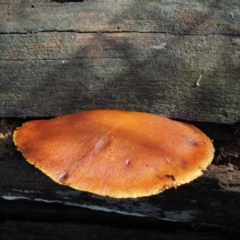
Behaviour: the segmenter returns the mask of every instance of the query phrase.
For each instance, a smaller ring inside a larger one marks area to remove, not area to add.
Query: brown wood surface
[[[0,117],[44,117],[60,115],[88,109],[103,108],[116,108],[160,113],[173,118],[224,123],[232,123],[240,120],[240,67],[240,49],[238,39],[240,32],[240,2],[236,0],[230,3],[226,0],[214,1],[185,0],[180,2],[171,0],[161,1],[149,1],[123,0],[93,1],[89,0],[60,3],[56,1],[45,0],[9,1],[0,0],[0,80]],[[196,87],[196,82],[202,74],[200,86]]]

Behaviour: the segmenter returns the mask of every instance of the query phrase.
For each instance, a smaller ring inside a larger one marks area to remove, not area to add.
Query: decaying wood
[[[240,54],[240,0],[205,1],[193,0],[176,1],[172,0],[155,1],[142,0],[62,1],[41,0],[10,1],[0,0],[0,117],[48,117],[90,109],[101,108],[116,108],[160,113],[176,119],[222,123],[240,122]],[[214,140],[216,148],[216,158],[204,175],[191,183],[149,198],[129,200],[117,200],[80,192],[56,184],[17,155],[6,156],[6,153],[13,153],[8,129],[0,135],[0,161],[0,239],[16,239],[20,234],[25,239],[43,235],[42,239],[46,239],[45,231],[54,237],[49,239],[74,238],[83,232],[88,231],[88,237],[100,239],[106,237],[114,239],[139,237],[173,239],[211,239],[239,239],[240,190],[239,157],[236,153],[236,147],[240,145],[239,139],[228,135],[223,136],[225,127],[220,124],[213,131],[212,127],[203,130]],[[137,224],[143,228],[153,226],[154,231],[135,232],[132,227]],[[111,227],[113,222],[125,229],[129,226],[130,232],[123,232]],[[162,230],[172,231],[172,227],[179,235],[164,234]],[[234,130],[231,134],[239,136],[239,130]],[[199,234],[192,230],[200,230]],[[233,158],[235,162],[228,161]],[[105,226],[99,226],[104,222]]]
[[[123,227],[133,227],[137,225],[148,228],[158,229],[158,225],[171,227],[176,230],[194,230],[208,228],[209,230],[228,231],[238,233],[239,225],[240,200],[239,196],[240,188],[239,189],[240,177],[239,172],[230,167],[219,167],[211,165],[208,170],[203,176],[191,183],[180,187],[176,189],[168,190],[159,195],[147,198],[128,200],[123,200],[101,197],[88,193],[79,192],[56,184],[40,172],[29,165],[22,159],[18,159],[7,159],[1,160],[0,165],[1,184],[0,188],[1,198],[0,202],[1,206],[0,211],[2,220],[48,221],[57,222],[90,222],[121,225]],[[38,203],[49,203],[40,207]]]
[[[223,232],[232,237],[240,237],[239,226],[240,202],[239,198],[240,190],[239,158],[236,158],[236,162],[229,162],[224,165],[210,165],[203,176],[188,184],[183,185],[175,189],[170,189],[160,194],[150,197],[134,199],[115,199],[106,197],[102,197],[92,194],[74,190],[68,187],[57,184],[37,169],[27,163],[24,158],[19,155],[11,154],[15,157],[6,156],[0,160],[0,220],[9,221],[24,221],[23,228],[29,225],[28,221],[35,221],[32,226],[36,225],[39,228],[49,227],[47,221],[56,222],[56,229],[61,222],[68,222],[66,227],[70,229],[74,227],[77,223],[105,224],[111,233],[118,230],[113,230],[110,226],[126,229],[144,228],[146,230],[145,234],[151,229],[158,232],[152,232],[153,236],[163,234],[162,231],[175,232],[182,231],[191,235],[189,231],[198,231],[202,234],[191,233],[200,239],[204,231],[210,231],[205,237],[217,236]],[[235,156],[240,152],[235,148],[240,147],[239,134],[235,134],[235,127],[216,124],[205,124],[201,123],[196,124],[213,139],[216,148],[219,145],[226,147],[224,155]],[[2,228],[13,227],[18,223],[4,224]],[[230,150],[235,150],[234,155]],[[37,222],[43,222],[40,226]],[[93,225],[88,229],[93,229]],[[170,239],[174,239],[174,234]],[[37,233],[33,230],[32,234]],[[233,148],[227,148],[228,145]],[[9,124],[11,127],[11,120]]]
[[[198,231],[184,232],[186,231],[176,231],[172,230],[168,232],[167,231],[151,230],[137,227],[132,229],[129,228],[125,229],[120,228],[106,225],[92,224],[87,223],[83,224],[77,223],[70,223],[72,222],[64,223],[60,222],[56,223],[46,222],[28,222],[7,221],[4,223],[0,223],[0,234],[4,233],[2,240],[17,239],[21,237],[26,240],[32,240],[36,235],[38,240],[45,240],[47,235],[47,239],[53,240],[66,239],[64,240],[81,239],[95,239],[100,240],[113,239],[117,240],[128,239],[134,240],[145,239],[153,240],[157,239],[174,240],[172,239],[179,240],[193,239],[196,240],[224,240],[228,239],[233,240],[230,234],[225,234],[222,232],[212,231],[208,231],[208,235],[206,239],[206,233]],[[45,237],[42,233],[46,233]]]
[[[240,1],[210,1],[181,1],[181,3],[172,0],[164,1],[138,1],[134,0],[84,1],[59,3],[54,1],[35,1],[14,2],[6,3],[1,0],[0,18],[5,20],[0,22],[0,94],[1,98],[0,111],[2,117],[39,117],[54,116],[88,109],[103,108],[116,108],[160,113],[173,118],[224,123],[232,123],[240,120],[239,44],[237,40],[240,33]]]

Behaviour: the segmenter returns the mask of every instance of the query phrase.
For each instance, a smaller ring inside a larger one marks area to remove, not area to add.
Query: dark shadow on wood
[[[62,3],[73,2],[84,2],[84,0],[51,0],[54,2]]]
[[[1,83],[1,90],[13,89],[16,100],[16,106],[3,106],[8,110],[8,114],[17,117],[22,117],[25,111],[36,116],[44,112],[46,117],[55,116],[60,112],[64,114],[90,109],[103,108],[116,108],[152,112],[174,117],[184,115],[192,119],[201,121],[208,116],[209,121],[216,121],[216,109],[221,112],[216,122],[223,122],[229,119],[236,119],[236,106],[231,105],[232,101],[226,95],[229,86],[236,85],[238,81],[236,77],[239,70],[238,66],[227,70],[228,65],[235,66],[233,55],[226,53],[215,60],[211,45],[215,39],[199,36],[195,32],[204,33],[204,29],[211,20],[209,15],[197,12],[188,17],[188,9],[187,5],[178,6],[174,11],[179,11],[179,15],[174,14],[175,18],[169,17],[163,21],[171,25],[173,34],[163,33],[158,33],[162,27],[161,16],[149,14],[149,4],[141,5],[141,9],[135,10],[138,6],[136,2],[128,5],[127,11],[121,12],[110,21],[110,25],[116,24],[131,13],[134,19],[134,14],[141,14],[152,17],[151,21],[156,25],[156,33],[131,33],[139,36],[144,42],[144,38],[163,39],[158,42],[159,46],[153,46],[146,52],[142,54],[127,37],[120,33],[92,33],[88,44],[71,56],[62,59],[25,61],[14,62],[16,71],[11,73],[7,80]],[[199,54],[186,61],[187,52],[180,54],[182,46],[189,43],[188,40],[193,32],[194,39],[202,39],[207,42],[201,47]],[[26,89],[24,85],[31,85],[30,81],[42,75],[44,71],[44,78],[38,80],[38,85],[33,87],[26,93],[22,94]],[[215,35],[216,41],[224,42],[230,40],[220,35]],[[196,88],[195,83],[200,74],[203,74],[200,86]],[[223,8],[219,2],[208,8]],[[236,87],[234,95],[240,97],[240,88]],[[203,52],[208,53],[209,59],[201,59]],[[218,81],[225,73],[227,81]],[[16,87],[16,77],[22,84]],[[169,81],[169,77],[176,80],[174,84]],[[125,30],[119,25],[116,31]],[[26,99],[34,99],[33,103],[25,100]],[[168,42],[163,40],[167,36]],[[96,49],[97,55],[93,55]],[[174,103],[172,100],[174,95]]]

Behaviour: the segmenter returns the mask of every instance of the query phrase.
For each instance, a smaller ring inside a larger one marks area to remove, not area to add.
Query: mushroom
[[[66,115],[48,120],[35,120],[26,122],[14,132],[14,142],[28,162],[38,168],[56,182],[79,190],[117,198],[133,198],[154,195],[162,192],[166,189],[187,183],[202,175],[213,159],[214,149],[212,142],[202,131],[192,125],[172,120],[165,117],[149,113],[112,110],[92,110],[73,114]]]

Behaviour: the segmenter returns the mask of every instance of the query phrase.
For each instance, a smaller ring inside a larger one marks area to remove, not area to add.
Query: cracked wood
[[[59,3],[45,0],[36,1],[13,2],[7,3],[0,0],[0,17],[5,20],[0,22],[0,94],[1,98],[0,111],[2,117],[41,117],[54,116],[88,109],[103,108],[116,108],[160,113],[177,119],[232,123],[240,120],[239,46],[232,41],[240,35],[240,21],[239,15],[240,3],[236,1],[207,2],[194,0],[190,1],[186,0],[178,3],[172,0],[164,1],[137,1],[131,0],[119,1],[91,1]],[[201,75],[201,83],[195,85]]]

